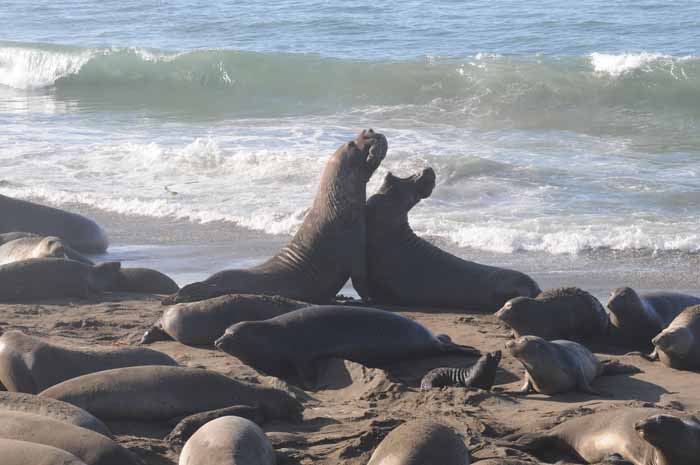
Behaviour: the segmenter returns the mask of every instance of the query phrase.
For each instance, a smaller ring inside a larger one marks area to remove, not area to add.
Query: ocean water
[[[448,0],[362,3],[351,1],[294,1],[230,3],[184,1],[60,2],[5,0],[0,9],[0,193],[65,206],[77,206],[130,219],[134,234],[120,234],[116,251],[132,251],[149,263],[168,257],[167,251],[143,248],[137,230],[143,217],[164,222],[183,221],[195,224],[228,224],[264,235],[289,235],[297,229],[315,192],[323,163],[336,147],[367,126],[387,134],[390,153],[368,187],[370,196],[388,170],[403,177],[432,165],[439,180],[432,197],[415,208],[410,218],[415,229],[464,254],[516,266],[526,256],[533,266],[595,256],[599,267],[617,262],[620,256],[649,259],[644,267],[654,268],[654,258],[673,256],[673,263],[686,270],[700,252],[700,3],[693,1],[620,1],[460,2]],[[203,259],[193,270],[172,254],[168,270],[184,281],[214,272],[221,263]]]

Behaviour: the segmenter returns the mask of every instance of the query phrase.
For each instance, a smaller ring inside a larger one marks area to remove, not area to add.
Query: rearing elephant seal
[[[371,300],[381,303],[399,305],[420,305],[455,308],[493,312],[509,299],[518,296],[536,296],[540,291],[538,285],[529,277],[521,272],[484,265],[464,260],[440,249],[413,233],[408,220],[408,213],[420,200],[430,196],[435,185],[435,173],[430,167],[421,173],[407,178],[399,178],[388,173],[380,189],[367,201],[367,254]]]
[[[651,358],[658,358],[666,365],[673,368],[683,370],[700,371],[700,304],[685,309],[660,333],[652,341],[656,349]]]
[[[387,153],[387,142],[384,136],[370,129],[362,132],[356,139],[341,146],[327,162],[316,197],[300,228],[290,243],[268,261],[254,268],[219,272],[200,283],[196,283],[183,287],[180,292],[163,303],[168,304],[201,300],[227,294],[240,293],[278,295],[297,300],[315,303],[327,303],[333,298],[351,276],[356,291],[364,298],[368,297],[366,250],[366,225],[365,218],[366,184]]]
[[[60,238],[51,236],[47,237],[28,237],[14,240],[0,246],[0,265],[4,265],[10,263],[23,260],[37,258],[67,258],[63,243]]]

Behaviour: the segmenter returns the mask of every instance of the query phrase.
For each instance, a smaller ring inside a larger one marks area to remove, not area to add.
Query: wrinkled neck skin
[[[395,243],[400,243],[403,241],[412,241],[418,238],[410,226],[408,218],[408,212],[398,212],[392,211],[383,203],[389,200],[382,198],[382,194],[377,194],[369,199],[367,221],[368,239],[369,245],[378,244],[384,244],[387,239]]]

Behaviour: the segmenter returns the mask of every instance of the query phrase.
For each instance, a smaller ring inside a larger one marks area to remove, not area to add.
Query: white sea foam
[[[77,73],[96,53],[91,50],[86,50],[73,52],[61,51],[53,51],[31,48],[24,48],[8,46],[0,46],[0,84],[18,89],[27,89],[45,87],[54,84],[57,79]]]
[[[636,53],[608,54],[593,52],[590,56],[591,63],[595,72],[608,75],[612,77],[618,77],[637,70],[646,71],[652,70],[652,65],[661,61],[669,61],[673,59],[671,56],[658,53],[652,53],[646,52]]]

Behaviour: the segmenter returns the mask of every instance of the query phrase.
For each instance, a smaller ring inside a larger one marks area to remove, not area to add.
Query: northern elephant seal
[[[198,346],[212,345],[216,339],[222,336],[227,328],[238,322],[264,320],[278,316],[311,305],[306,303],[276,296],[241,294],[232,294],[197,302],[177,304],[165,310],[157,323],[144,334],[141,343],[148,343],[171,338],[187,345]]]
[[[228,270],[217,273],[200,283],[196,283],[183,287],[180,292],[163,302],[167,304],[200,300],[235,293],[278,295],[297,300],[315,303],[329,303],[351,276],[355,288],[362,297],[368,297],[366,250],[366,223],[365,218],[366,184],[387,153],[387,141],[384,136],[370,129],[362,132],[356,139],[341,146],[328,161],[321,177],[320,186],[312,206],[292,241],[276,255],[261,265],[250,269]]]
[[[165,353],[145,348],[71,348],[50,343],[39,338],[23,334],[19,331],[9,331],[0,336],[0,380],[9,391],[31,393],[38,393],[60,382],[86,374],[122,367],[146,365],[167,365],[174,366],[178,363]]]
[[[85,463],[73,455],[63,450],[57,448],[31,442],[3,439],[0,438],[0,449],[2,452],[2,465],[86,465]]]
[[[155,294],[171,294],[179,291],[179,286],[168,276],[156,270],[144,268],[121,268],[117,280],[112,284],[108,290],[118,292],[148,293]]]
[[[666,365],[673,368],[683,370],[700,371],[700,304],[685,309],[662,331],[651,340],[655,347],[652,358],[657,358]]]
[[[264,433],[255,423],[243,418],[232,416],[227,416],[219,418],[208,423],[201,428],[188,440],[183,448],[179,458],[178,465],[276,465],[275,451]]]
[[[609,324],[608,316],[600,302],[591,294],[578,288],[573,287],[546,290],[534,298],[518,297],[510,300],[494,315],[499,319],[507,324],[513,331],[515,338],[531,334],[548,340],[559,339],[586,340],[606,335]]]
[[[108,240],[104,231],[93,221],[81,215],[22,200],[0,195],[0,233],[19,232],[28,232],[44,236],[56,236],[61,238],[71,247],[82,253],[102,253],[106,251],[108,246]]]
[[[264,412],[259,407],[238,405],[231,407],[203,412],[191,415],[178,422],[165,439],[171,446],[183,446],[188,439],[198,430],[206,424],[218,418],[226,416],[232,416],[244,418],[256,424],[261,425],[265,422]]]
[[[60,238],[50,236],[48,237],[29,237],[17,239],[6,243],[0,246],[0,265],[4,265],[10,263],[23,260],[37,258],[67,258],[63,243]]]
[[[469,387],[487,390],[491,389],[495,380],[496,372],[502,356],[501,350],[496,352],[484,354],[474,365],[468,368],[437,368],[427,373],[421,380],[421,390],[427,390],[432,388],[445,387]]]
[[[316,387],[318,367],[316,362],[333,358],[347,359],[376,369],[394,362],[439,354],[454,353],[472,356],[481,354],[475,348],[453,344],[447,336],[435,336],[428,329],[416,322],[399,314],[376,309],[346,306],[316,306],[297,310],[265,321],[242,322],[232,326],[214,343],[219,349],[236,357],[252,367],[270,375],[285,379],[294,378],[294,382],[311,389]]]
[[[540,291],[539,286],[528,276],[521,272],[484,265],[464,260],[444,251],[416,235],[410,227],[408,213],[420,200],[429,197],[435,185],[435,173],[430,167],[420,174],[405,178],[398,178],[390,173],[386,175],[383,185],[367,202],[367,257],[371,299],[379,303],[399,305],[419,305],[454,308],[492,312],[498,309],[509,299],[519,296],[536,296]]]
[[[430,464],[451,465],[470,465],[470,455],[462,437],[451,428],[441,423],[430,420],[414,420],[403,424],[390,432],[374,451],[367,465],[426,465]]]
[[[0,246],[3,246],[7,244],[21,239],[21,241],[14,245],[21,244],[24,251],[31,250],[32,243],[38,245],[47,237],[31,233],[21,232],[13,232],[11,233],[0,234]],[[91,265],[95,265],[92,261],[81,254],[69,246],[62,240],[58,238],[61,242],[61,246],[65,257],[74,260]],[[26,257],[29,258],[41,258],[39,257]],[[9,247],[4,250],[9,250]]]

